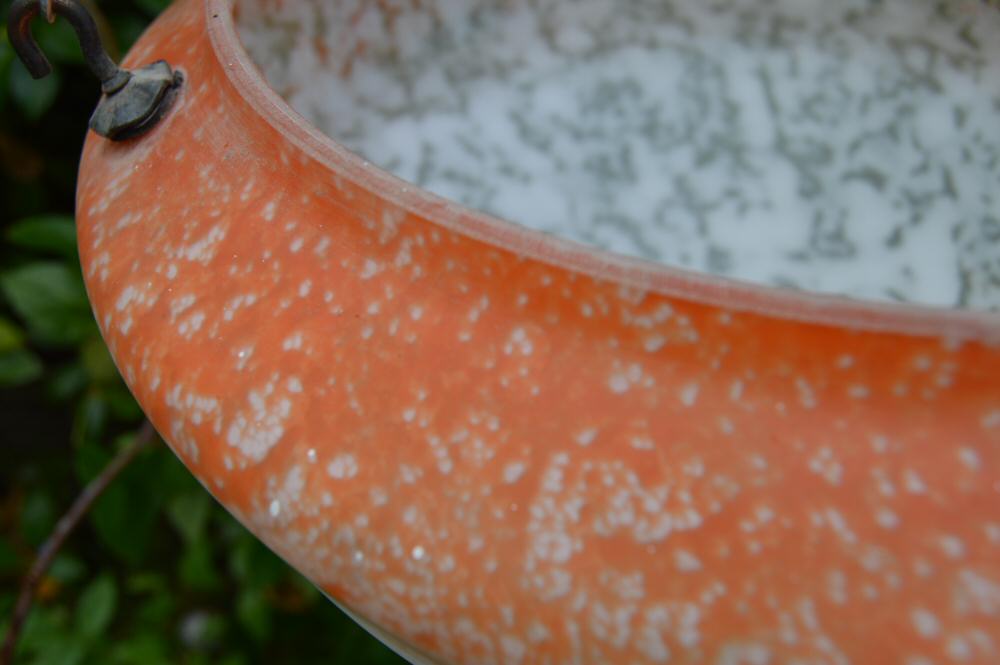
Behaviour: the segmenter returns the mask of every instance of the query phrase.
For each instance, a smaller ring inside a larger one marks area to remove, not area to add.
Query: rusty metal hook
[[[133,71],[119,68],[103,48],[95,21],[86,8],[74,0],[13,0],[8,16],[8,32],[10,43],[30,74],[37,79],[48,75],[52,70],[50,63],[34,39],[30,27],[31,22],[40,14],[51,22],[57,15],[65,18],[75,30],[87,65],[100,81],[103,95],[91,118],[90,125],[98,134],[118,141],[136,136],[150,129],[166,112],[182,79],[178,72],[174,72],[166,62],[159,61]]]

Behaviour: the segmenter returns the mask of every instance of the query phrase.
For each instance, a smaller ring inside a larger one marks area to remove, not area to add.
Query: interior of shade
[[[236,7],[241,39],[272,87],[318,128],[367,159],[432,192],[523,225],[627,255],[752,282],[862,298],[1000,311],[1000,11],[979,0],[722,0],[714,2],[647,0],[241,0]]]

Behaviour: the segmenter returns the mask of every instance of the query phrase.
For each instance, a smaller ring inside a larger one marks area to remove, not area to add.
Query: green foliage
[[[30,120],[38,120],[53,104],[59,91],[60,81],[60,75],[56,72],[38,82],[34,81],[20,62],[15,62],[11,68],[9,75],[9,85],[12,98],[26,118]]]
[[[76,612],[75,631],[82,637],[93,640],[104,634],[113,619],[117,601],[117,585],[115,579],[108,573],[104,573],[85,587],[77,603]]]
[[[13,57],[4,26],[0,30],[0,423],[0,635],[4,635],[18,584],[39,548],[85,483],[95,476],[141,424],[142,414],[118,374],[93,319],[80,275],[72,214],[77,161],[98,86],[83,65],[76,38],[65,20],[48,25],[38,20],[32,30],[54,67],[54,75],[36,82]],[[177,665],[251,665],[257,663],[318,663],[385,664],[403,662],[366,634],[220,508],[166,447],[159,444],[138,457],[98,500],[45,575],[19,645],[17,662],[27,665]],[[167,4],[164,0],[105,0],[96,17],[111,55],[120,55]],[[5,17],[10,2],[0,0],[0,11]]]
[[[16,349],[0,353],[0,388],[13,387],[30,382],[38,378],[43,372],[42,363],[36,355],[24,349]]]
[[[84,342],[96,332],[80,273],[67,263],[47,261],[37,261],[0,273],[0,289],[13,309],[24,321],[30,334],[41,344],[55,346],[70,346]]]
[[[64,215],[40,215],[23,219],[7,227],[6,238],[11,245],[22,248],[55,254],[68,259],[75,259],[77,251],[74,218]]]

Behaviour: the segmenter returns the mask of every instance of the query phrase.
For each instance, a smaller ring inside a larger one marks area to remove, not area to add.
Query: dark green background
[[[33,31],[56,69],[49,78],[34,82],[14,57],[4,26],[0,44],[0,618],[0,635],[5,635],[16,589],[35,552],[83,486],[137,428],[143,416],[116,373],[90,313],[79,270],[72,219],[76,169],[89,115],[99,88],[84,66],[73,32],[64,20],[50,26],[37,19]],[[44,581],[22,638],[18,662],[38,665],[199,663],[240,664],[350,663],[359,665],[402,662],[333,607],[314,588],[275,557],[213,501],[163,445],[159,443],[133,463],[102,498],[64,549]],[[109,51],[117,58],[167,3],[163,0],[110,0],[93,6]],[[9,2],[0,0],[4,19]]]

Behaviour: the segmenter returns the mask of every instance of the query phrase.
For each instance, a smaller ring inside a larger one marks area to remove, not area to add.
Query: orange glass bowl
[[[159,432],[216,498],[265,542],[365,625],[414,662],[453,663],[996,663],[1000,657],[1000,320],[996,314],[865,303],[746,285],[624,258],[551,237],[448,203],[375,168],[312,128],[269,88],[238,42],[230,3],[219,0],[179,0],[141,37],[125,64],[165,59],[184,73],[185,83],[170,113],[148,135],[120,144],[89,135],[82,158],[78,199],[80,256],[97,319],[120,371]]]

